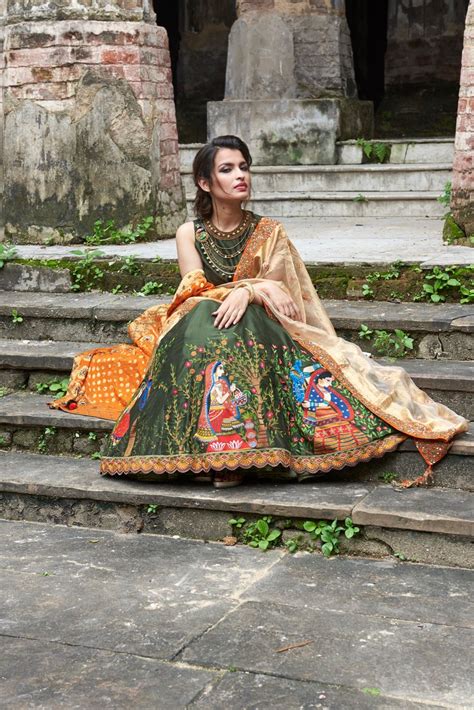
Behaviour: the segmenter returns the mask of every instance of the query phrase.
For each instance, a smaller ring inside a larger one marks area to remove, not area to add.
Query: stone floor
[[[331,559],[303,553],[291,556],[279,550],[263,553],[249,548],[147,535],[123,535],[102,531],[1,521],[0,526],[1,617],[2,651],[0,658],[3,707],[18,710],[29,708],[114,708],[235,710],[272,708],[286,710],[321,708],[363,710],[370,708],[472,708],[472,630],[474,615],[469,598],[473,580],[473,572],[390,561]]]
[[[421,263],[427,267],[435,265],[468,264],[474,262],[474,251],[469,247],[442,245],[442,220],[429,218],[374,218],[286,218],[282,220],[290,236],[306,263],[333,264],[354,263],[389,264],[401,259],[408,263]],[[176,251],[174,239],[153,243],[99,247],[107,255],[133,255],[145,259],[159,256],[164,259],[176,259]],[[69,247],[49,247],[27,246],[18,247],[18,253],[23,258],[61,258],[77,249],[77,245]]]

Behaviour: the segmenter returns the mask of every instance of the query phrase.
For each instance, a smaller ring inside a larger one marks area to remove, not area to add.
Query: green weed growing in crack
[[[43,431],[38,438],[37,449],[39,453],[43,454],[47,453],[51,442],[57,432],[56,427],[45,427]]]
[[[313,539],[321,542],[321,550],[324,556],[327,557],[339,553],[339,539],[342,532],[347,539],[351,539],[360,532],[360,528],[354,525],[351,518],[347,517],[342,525],[336,519],[331,522],[323,521],[318,522],[309,520],[303,523],[303,529],[310,534]]]
[[[54,394],[57,398],[61,397],[65,395],[67,391],[69,383],[69,378],[64,378],[60,379],[54,379],[47,382],[41,382],[36,384],[36,392],[43,394]]]

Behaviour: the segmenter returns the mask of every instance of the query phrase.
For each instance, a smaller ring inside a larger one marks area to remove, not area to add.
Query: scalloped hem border
[[[285,449],[265,449],[237,452],[208,453],[200,455],[186,454],[167,456],[104,457],[101,461],[100,470],[101,475],[116,476],[139,475],[143,476],[156,475],[164,477],[168,474],[185,473],[202,474],[212,470],[216,471],[255,468],[262,468],[269,465],[273,467],[282,466],[290,468],[297,474],[300,480],[316,474],[323,474],[333,470],[339,470],[347,466],[352,467],[362,462],[366,462],[373,458],[379,458],[396,448],[408,436],[400,434],[393,434],[385,438],[346,452],[338,452],[333,454],[297,456]]]

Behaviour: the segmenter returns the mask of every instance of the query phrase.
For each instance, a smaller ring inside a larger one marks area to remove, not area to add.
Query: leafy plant
[[[0,435],[0,447],[6,446],[8,442],[6,437],[2,435]]]
[[[438,202],[444,206],[449,209],[450,207],[452,196],[452,181],[447,181],[444,186],[443,192],[437,199]]]
[[[14,325],[15,324],[21,324],[24,320],[22,315],[16,310],[18,309],[13,309],[11,312],[11,319]]]
[[[342,525],[338,524],[337,518],[330,523],[326,521],[317,522],[310,520],[303,522],[303,529],[310,534],[313,539],[321,541],[321,550],[324,556],[328,557],[339,552],[339,537],[343,531],[346,538],[350,539],[360,532],[360,528],[354,525],[351,518],[347,517]]]
[[[149,216],[142,219],[133,227],[121,229],[117,227],[113,219],[105,220],[97,220],[94,224],[92,234],[86,236],[85,240],[86,244],[95,246],[117,244],[127,244],[142,241],[153,227],[154,221],[153,216]]]
[[[407,559],[407,558],[404,553],[400,552],[394,552],[393,555],[402,561],[406,561]]]
[[[460,292],[462,296],[463,297],[459,300],[461,304],[470,303],[474,303],[474,288],[467,287],[465,286],[461,286],[460,288]]]
[[[235,518],[229,519],[228,523],[233,527],[234,527],[239,530],[242,528],[246,521],[246,519],[242,517],[237,517],[239,518]]]
[[[37,446],[38,452],[42,454],[46,453],[49,448],[49,444],[54,437],[56,433],[56,427],[45,427],[43,431],[39,437]]]
[[[146,512],[149,514],[155,514],[157,513],[159,508],[158,504],[149,504],[147,507]]]
[[[60,380],[57,379],[46,382],[36,383],[36,391],[39,393],[51,393],[57,396],[57,397],[61,397],[65,395],[67,391],[69,383],[69,378],[64,378]]]
[[[374,292],[372,288],[369,286],[370,285],[366,283],[362,285],[362,295],[366,298],[371,298],[374,296]]]
[[[442,267],[435,266],[431,271],[425,275],[425,282],[431,282],[423,284],[423,291],[431,301],[436,303],[445,301],[446,299],[445,292],[455,287],[460,287],[461,283],[457,278],[453,277],[454,267]]]
[[[137,257],[133,255],[129,255],[123,259],[123,262],[120,271],[132,275],[138,275],[140,272],[140,268],[137,262]]]
[[[377,697],[381,695],[381,691],[379,688],[375,687],[364,687],[363,689],[362,687],[362,692],[368,695],[372,696]]]
[[[9,245],[5,245],[4,243],[0,243],[0,269],[4,267],[6,262],[10,261],[16,258],[18,254],[16,247]]]
[[[10,393],[10,389],[8,387],[2,386],[0,388],[0,398],[1,398],[8,395]]]
[[[369,141],[360,137],[356,142],[358,146],[362,148],[364,154],[370,162],[386,163],[389,158],[391,153],[391,144],[388,143]]]
[[[266,550],[276,545],[281,535],[281,530],[269,527],[272,521],[271,516],[266,516],[250,524],[243,532],[243,539],[245,543],[252,547]]]
[[[163,293],[163,283],[159,283],[155,281],[147,281],[142,287],[139,291],[135,292],[137,295],[146,296],[155,294],[159,294]]]
[[[97,249],[87,250],[74,250],[70,253],[81,258],[74,263],[71,269],[72,284],[71,288],[75,291],[89,291],[93,289],[104,275],[103,270],[94,261],[105,255],[103,251]]]
[[[363,203],[367,203],[368,202],[368,198],[360,193],[355,197],[353,198],[353,202]]]
[[[122,286],[119,284],[118,284],[112,288],[111,293],[115,295],[121,292],[122,290]]]
[[[374,348],[379,355],[400,358],[405,356],[407,352],[413,350],[413,338],[400,329],[396,329],[392,332],[381,330],[370,330],[367,325],[361,324],[358,334],[361,339],[372,340]]]
[[[296,552],[300,549],[302,545],[302,541],[301,536],[295,536],[285,541],[284,545],[288,550],[292,554]]]
[[[384,481],[384,483],[388,484],[397,479],[397,474],[396,474],[392,472],[384,472],[379,475],[379,479]]]
[[[91,454],[90,458],[96,460],[101,458],[101,453],[98,451],[96,451]]]
[[[95,432],[94,431],[90,431],[87,437],[89,441],[96,441],[98,438],[98,434]]]

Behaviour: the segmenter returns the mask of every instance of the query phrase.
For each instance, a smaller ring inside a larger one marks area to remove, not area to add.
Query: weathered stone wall
[[[42,0],[30,0],[27,6],[19,0],[11,0],[6,21],[4,54],[5,220],[6,234],[19,241],[42,241],[48,237],[69,239],[88,231],[97,218],[113,218],[122,226],[150,214],[155,215],[157,234],[170,235],[184,216],[184,203],[179,171],[178,147],[167,36],[165,30],[156,26],[146,0],[82,0],[71,5],[67,0],[53,3]]]
[[[0,67],[0,229],[4,223],[3,204],[4,181],[3,158],[3,92],[4,70],[3,62],[1,62]],[[6,10],[6,0],[0,0],[0,57],[3,57],[4,29]]]
[[[452,212],[455,220],[468,236],[474,235],[474,2],[471,0],[467,15],[464,37],[464,47],[462,55],[462,66],[460,84],[453,170]]]
[[[415,85],[445,82],[458,82],[466,11],[468,0],[389,0],[387,43],[385,67],[385,79],[387,87],[401,84]]]

